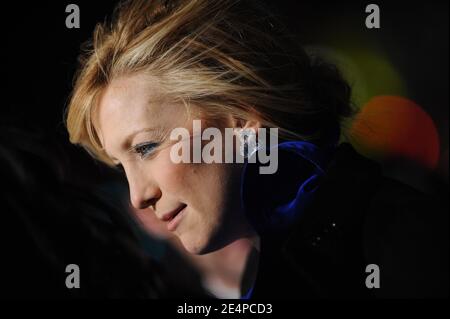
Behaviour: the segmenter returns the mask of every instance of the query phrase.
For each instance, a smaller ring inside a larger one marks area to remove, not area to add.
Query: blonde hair
[[[104,152],[94,126],[94,116],[100,95],[114,78],[144,72],[157,79],[168,95],[188,106],[192,104],[199,105],[203,112],[214,118],[221,118],[230,113],[239,119],[247,119],[256,113],[265,127],[278,127],[282,138],[309,140],[320,143],[327,139],[331,128],[338,125],[340,117],[350,115],[350,89],[335,67],[308,56],[275,15],[256,1],[248,0],[131,0],[120,3],[115,10],[112,21],[97,25],[91,38],[80,57],[80,65],[72,95],[67,110],[67,126],[71,143],[80,144],[95,157],[109,164],[110,160]]]

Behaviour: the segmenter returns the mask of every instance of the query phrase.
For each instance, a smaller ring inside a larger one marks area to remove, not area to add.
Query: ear
[[[235,128],[238,129],[252,129],[256,132],[259,130],[257,129],[262,127],[262,125],[261,121],[257,118],[253,118],[245,120],[246,119],[238,119],[233,116],[234,115],[229,115],[228,118],[229,127]]]
[[[238,124],[235,128],[235,132],[239,134],[244,131],[248,131],[253,132],[250,134],[254,134],[254,138],[258,138],[258,129],[261,128],[261,122],[257,120],[249,119],[251,120],[240,120]]]
[[[247,121],[242,121],[241,125],[242,129],[253,129],[256,133],[258,132],[258,128],[261,128],[261,122],[258,120],[245,120]]]

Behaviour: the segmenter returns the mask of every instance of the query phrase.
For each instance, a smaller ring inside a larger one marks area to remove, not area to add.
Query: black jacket
[[[252,298],[340,298],[443,297],[448,296],[448,210],[447,191],[443,199],[434,195],[422,193],[409,186],[383,176],[380,165],[360,155],[348,144],[343,144],[338,147],[331,160],[310,205],[292,225],[280,232],[261,235],[261,250],[259,257],[257,274],[253,286]],[[370,263],[379,267],[380,288],[368,288],[365,281],[371,273],[366,273],[366,268]],[[256,252],[252,253],[243,281],[243,293],[252,285],[250,279]]]

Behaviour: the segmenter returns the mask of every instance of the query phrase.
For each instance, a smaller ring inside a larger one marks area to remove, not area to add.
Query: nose
[[[155,181],[153,179],[146,177],[146,174],[127,174],[130,192],[130,200],[133,207],[137,209],[144,209],[150,206],[154,205],[161,196],[161,192]]]

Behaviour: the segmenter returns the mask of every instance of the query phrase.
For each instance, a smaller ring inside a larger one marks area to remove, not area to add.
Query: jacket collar
[[[241,200],[246,215],[252,225],[259,235],[282,231],[298,218],[311,201],[321,179],[325,174],[326,167],[334,150],[334,146],[321,148],[312,143],[303,141],[288,141],[275,146],[278,150],[278,169],[274,174],[264,175],[259,173],[259,163],[245,163],[241,179]],[[266,150],[259,150],[254,156],[258,153]]]

